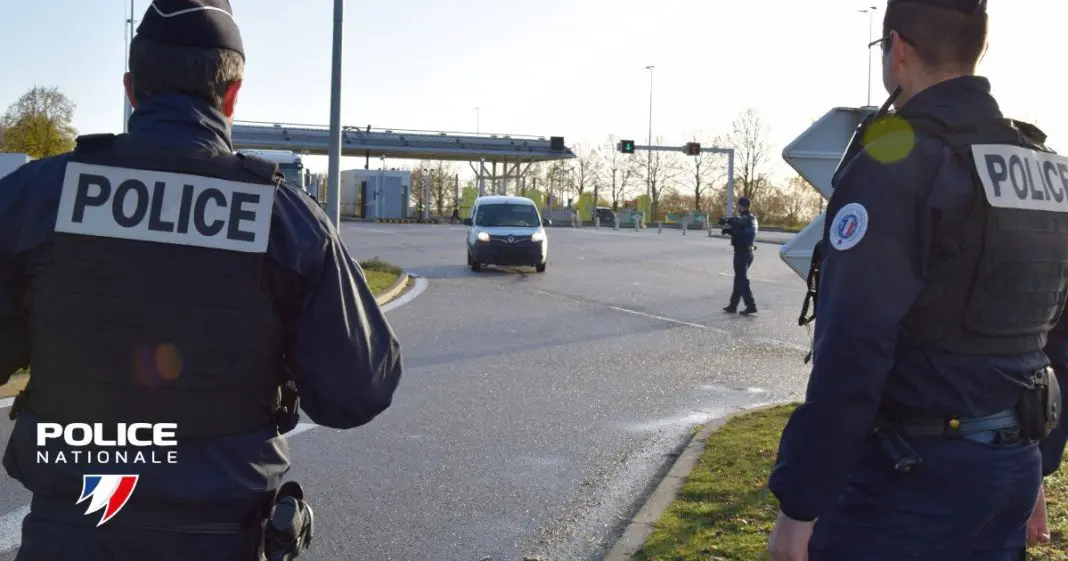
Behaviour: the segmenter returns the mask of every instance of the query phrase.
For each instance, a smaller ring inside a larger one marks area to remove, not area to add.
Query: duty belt
[[[962,438],[979,442],[990,443],[998,441],[1005,443],[1018,440],[1021,426],[1019,418],[1015,410],[1009,409],[991,415],[977,418],[901,416],[894,425],[903,436],[939,436],[951,438]]]

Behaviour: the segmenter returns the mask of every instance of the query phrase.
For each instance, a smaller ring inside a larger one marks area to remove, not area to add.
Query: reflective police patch
[[[195,175],[111,167],[69,162],[66,169],[56,226],[56,232],[173,244],[254,253],[265,253],[268,244],[275,193],[273,186],[237,182]]]
[[[983,185],[987,200],[994,207],[1056,212],[1068,212],[1068,158],[1062,156],[1010,145],[972,145],[972,152],[977,173]]]
[[[868,214],[865,207],[858,203],[849,203],[841,208],[835,216],[829,230],[829,239],[832,246],[838,250],[848,250],[856,246],[864,237],[868,224]]]

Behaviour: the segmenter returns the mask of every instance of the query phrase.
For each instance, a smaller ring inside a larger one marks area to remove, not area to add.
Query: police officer
[[[131,46],[125,89],[134,109],[127,134],[80,137],[74,152],[31,162],[0,181],[0,382],[20,368],[31,368],[30,383],[11,411],[18,416],[3,459],[7,472],[33,493],[31,509],[24,521],[18,560],[258,560],[261,523],[290,465],[286,439],[279,434],[295,425],[295,404],[283,398],[295,384],[303,411],[319,425],[342,429],[365,425],[389,406],[402,371],[399,344],[359,269],[325,214],[298,188],[285,184],[275,164],[235,155],[229,134],[245,63],[241,37],[227,0],[157,0],[149,6]],[[87,447],[78,451],[128,452],[126,464],[76,462],[72,447],[59,441],[49,451],[66,453],[67,463],[39,463],[36,426],[40,423],[99,423],[113,434],[118,423],[176,423],[176,461],[167,460],[169,448]],[[88,501],[75,504],[84,491],[115,499],[83,474],[138,474],[123,510],[98,528],[103,512],[86,513]],[[137,463],[137,451],[158,460]]]
[[[986,79],[973,74],[986,43],[987,14],[982,0],[890,0],[885,11],[882,40],[884,80],[897,112],[855,135],[864,148],[837,171],[822,245],[812,373],[804,402],[793,414],[784,431],[769,484],[781,510],[768,544],[772,560],[924,560],[1015,561],[1024,557],[1026,523],[1036,503],[1042,456],[1037,442],[1047,435],[1050,420],[1043,403],[1055,396],[1043,347],[1064,306],[1068,260],[1068,221],[1065,176],[1034,171],[1068,165],[1068,159],[1045,150],[1043,133],[1032,126],[1003,118]]]
[[[746,316],[754,315],[758,312],[752,292],[747,272],[753,261],[758,224],[757,218],[750,211],[750,200],[746,197],[741,197],[738,201],[740,214],[726,231],[730,235],[734,253],[733,265],[734,271],[734,283],[728,306],[723,309],[728,313],[738,313],[737,308],[740,300],[744,302],[745,307],[740,313]]]

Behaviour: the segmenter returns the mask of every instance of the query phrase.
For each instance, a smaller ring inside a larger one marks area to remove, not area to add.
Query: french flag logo
[[[83,475],[83,487],[80,498],[75,503],[79,504],[92,497],[85,515],[104,509],[103,515],[97,527],[106,523],[119,513],[131,496],[138,481],[139,475]]]

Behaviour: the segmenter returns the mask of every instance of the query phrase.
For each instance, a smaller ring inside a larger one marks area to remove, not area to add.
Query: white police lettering
[[[116,423],[116,439],[110,440],[104,436],[104,423],[72,423],[66,425],[42,422],[37,424],[37,446],[44,447],[50,439],[62,438],[67,445],[76,447],[92,445],[99,446],[136,446],[140,447],[157,446],[176,446],[175,434],[177,423],[160,423],[156,424],[146,423]],[[148,437],[147,441],[137,434],[147,431]]]
[[[68,163],[66,170],[56,225],[57,232],[155,242],[254,253],[265,253],[268,244],[275,190],[269,186],[230,181],[194,175],[93,165],[80,163]]]
[[[36,429],[37,452],[36,461],[43,464],[92,464],[97,465],[120,464],[177,464],[177,441],[175,436],[178,424],[172,423],[117,423],[112,430],[106,430],[103,423],[79,423],[63,424],[40,422]],[[51,441],[60,439],[65,446],[56,447]],[[128,450],[129,446],[147,450]],[[107,433],[114,433],[114,438],[108,438]],[[173,448],[164,451],[157,448]]]
[[[1056,212],[1068,212],[1068,158],[1062,156],[1011,145],[973,145],[972,151],[978,175],[983,185],[988,202],[994,207]]]
[[[829,229],[829,237],[832,247],[841,251],[852,249],[864,238],[868,225],[868,214],[866,208],[858,203],[850,203],[845,205],[837,212]]]

